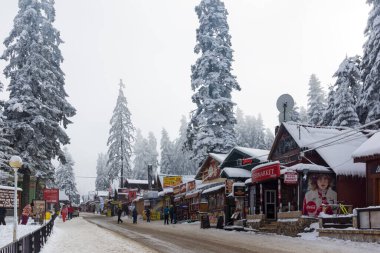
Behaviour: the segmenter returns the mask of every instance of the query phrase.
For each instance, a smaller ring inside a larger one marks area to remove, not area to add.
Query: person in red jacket
[[[68,209],[66,205],[63,205],[61,212],[63,222],[67,221],[66,220],[67,215],[68,213]]]
[[[31,204],[27,204],[23,209],[21,219],[21,223],[22,225],[26,225],[28,221],[30,215],[32,211],[32,209]]]
[[[70,205],[68,207],[68,218],[70,221],[73,217],[74,208]]]

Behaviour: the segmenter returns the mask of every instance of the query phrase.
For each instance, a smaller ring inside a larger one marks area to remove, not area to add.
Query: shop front
[[[225,184],[221,184],[207,189],[202,192],[202,201],[203,199],[207,203],[207,207],[205,211],[207,214],[209,218],[210,225],[214,227],[217,227],[219,220],[219,224],[224,224],[225,217],[224,213],[225,199]]]

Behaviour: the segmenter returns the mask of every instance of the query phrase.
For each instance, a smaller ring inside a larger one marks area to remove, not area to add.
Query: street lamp
[[[10,159],[9,164],[13,169],[15,174],[14,179],[14,217],[13,236],[13,241],[16,242],[17,240],[17,223],[18,225],[17,218],[17,173],[18,169],[22,166],[22,159],[18,156],[12,156]]]

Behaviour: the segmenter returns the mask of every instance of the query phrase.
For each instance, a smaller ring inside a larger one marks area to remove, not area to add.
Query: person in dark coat
[[[164,225],[168,224],[169,226],[169,209],[166,205],[163,211],[164,213]]]
[[[147,222],[151,222],[150,221],[151,212],[149,207],[147,207],[145,211],[145,213],[147,218]]]
[[[6,213],[6,208],[4,207],[0,207],[0,225],[6,225],[5,219]]]
[[[173,224],[174,214],[174,209],[173,205],[170,205],[169,211],[170,219],[170,223]]]
[[[135,206],[132,212],[133,219],[133,223],[136,224],[137,224],[137,211],[136,206]]]
[[[123,223],[122,219],[121,221],[121,216],[123,211],[121,207],[119,207],[117,211],[118,221],[117,221],[119,225],[120,222]]]

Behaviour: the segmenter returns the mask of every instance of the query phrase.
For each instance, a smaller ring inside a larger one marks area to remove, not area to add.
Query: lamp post
[[[10,159],[9,164],[13,169],[15,174],[14,179],[14,217],[13,236],[13,240],[14,242],[17,241],[17,223],[18,225],[17,218],[17,173],[18,169],[22,166],[22,159],[18,156],[12,156]]]

